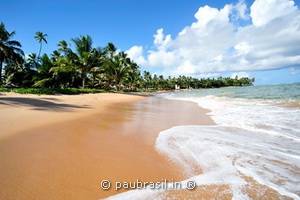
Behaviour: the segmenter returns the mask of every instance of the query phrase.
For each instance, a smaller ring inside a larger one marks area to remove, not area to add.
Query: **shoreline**
[[[0,113],[7,109],[0,119],[1,125],[15,117],[18,122],[18,126],[6,125],[7,131],[14,133],[0,136],[0,157],[4,165],[0,166],[2,191],[1,196],[6,199],[28,199],[41,197],[48,199],[97,199],[107,197],[123,191],[100,191],[99,184],[102,179],[109,179],[113,181],[132,181],[138,179],[145,181],[159,181],[163,179],[178,181],[184,178],[181,169],[165,157],[159,154],[154,147],[155,140],[160,131],[179,125],[194,124],[213,124],[212,120],[204,113],[208,112],[193,103],[170,100],[154,97],[142,97],[133,95],[113,94],[88,94],[90,95],[67,96],[39,95],[12,95],[11,98],[29,98],[41,100],[54,101],[60,100],[58,104],[65,104],[67,98],[69,105],[67,111],[54,105],[55,113],[51,110],[39,109],[44,104],[33,107],[27,104],[9,105],[0,105]],[[30,125],[27,121],[33,121],[34,125]],[[16,183],[24,183],[16,188]],[[0,95],[1,102],[5,96]],[[69,107],[74,104],[80,107]],[[45,99],[53,97],[57,100]],[[200,116],[195,120],[194,115]],[[19,121],[20,117],[25,120]],[[38,123],[36,119],[42,120]],[[3,131],[5,126],[1,126]]]

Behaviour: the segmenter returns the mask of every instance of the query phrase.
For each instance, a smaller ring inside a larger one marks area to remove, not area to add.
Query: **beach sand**
[[[68,96],[67,95],[51,96],[8,94],[0,94],[0,199],[97,199],[106,197],[123,191],[108,190],[104,192],[100,187],[100,181],[108,178],[111,182],[118,181],[161,181],[165,179],[172,181],[178,181],[184,178],[180,168],[158,153],[154,148],[154,143],[159,132],[177,125],[202,124],[213,124],[212,120],[205,114],[207,110],[202,109],[193,103],[169,100],[153,97],[147,97],[119,94],[92,94]]]

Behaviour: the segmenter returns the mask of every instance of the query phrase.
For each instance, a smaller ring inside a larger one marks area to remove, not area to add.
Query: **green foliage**
[[[47,44],[47,34],[44,33],[39,31],[40,32],[36,32],[34,37],[36,41],[40,44],[40,46],[37,58],[40,59],[41,49],[42,51],[42,46],[43,42]]]
[[[15,34],[15,32],[10,32],[6,29],[5,25],[1,21],[0,26],[0,84],[2,84],[2,73],[3,67],[9,65],[7,64],[22,65],[23,63],[23,58],[24,52],[22,51],[20,42],[13,40],[12,39]]]
[[[0,82],[2,77],[1,71],[4,71],[4,77],[3,86],[15,89],[7,89],[20,93],[49,94],[57,94],[55,93],[70,94],[87,93],[100,92],[104,90],[115,91],[124,91],[151,92],[159,90],[170,90],[178,87],[182,89],[195,88],[209,88],[233,86],[243,86],[252,85],[255,79],[243,78],[222,78],[224,77],[215,78],[199,79],[187,76],[171,77],[166,78],[161,75],[153,75],[149,72],[145,71],[141,74],[139,67],[134,61],[129,58],[125,52],[118,52],[116,46],[110,42],[104,48],[94,47],[92,38],[88,35],[78,37],[71,40],[69,44],[65,39],[58,42],[58,48],[49,55],[45,54],[40,57],[43,42],[47,45],[47,34],[40,32],[36,33],[35,38],[40,45],[38,54],[30,53],[25,60],[20,43],[11,39],[14,34],[7,31],[3,23],[0,23]],[[94,89],[85,89],[86,87]],[[3,87],[1,90],[6,91]],[[3,66],[5,70],[1,70]]]
[[[105,90],[99,89],[94,89],[84,88],[86,89],[80,88],[63,88],[65,89],[59,88],[0,88],[0,92],[13,92],[23,94],[40,94],[38,95],[46,94],[50,95],[57,94],[66,94],[71,95],[75,94],[94,93],[100,93],[105,92]]]

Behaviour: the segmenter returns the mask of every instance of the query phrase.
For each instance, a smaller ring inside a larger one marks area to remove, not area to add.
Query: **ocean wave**
[[[214,126],[182,126],[169,129],[160,133],[156,143],[157,150],[167,156],[174,162],[182,166],[187,174],[195,180],[198,186],[213,184],[227,184],[231,187],[233,195],[233,199],[244,199],[248,197],[243,192],[247,184],[243,176],[251,177],[259,183],[267,186],[275,190],[281,195],[290,197],[294,199],[299,199],[300,183],[299,174],[300,166],[299,143],[295,141],[278,137],[273,137],[264,133],[237,128],[231,128],[219,125]],[[200,174],[195,174],[193,165],[201,166],[204,171]]]
[[[242,192],[246,184],[242,176],[247,176],[252,178],[259,183],[273,189],[282,195],[290,197],[294,199],[300,199],[300,120],[300,110],[296,107],[287,107],[279,106],[277,101],[269,100],[223,97],[211,95],[196,97],[181,96],[180,93],[164,95],[165,98],[195,102],[200,106],[210,110],[209,114],[217,124],[216,126],[185,126],[177,127],[161,132],[157,140],[157,149],[162,153],[183,167],[186,173],[192,176],[193,174],[191,166],[197,164],[204,170],[202,175],[193,175],[198,184],[218,184],[222,183],[231,185],[235,199],[245,199],[238,197]]]
[[[161,132],[156,141],[155,148],[162,154],[181,167],[187,178],[184,182],[191,180],[195,181],[198,187],[210,185],[228,185],[233,199],[243,200],[246,199],[262,199],[263,195],[267,195],[266,199],[270,198],[266,188],[270,189],[283,198],[300,199],[300,111],[299,107],[282,106],[282,100],[234,98],[227,96],[206,95],[202,96],[188,94],[194,91],[184,92],[183,96],[181,92],[159,95],[165,98],[195,102],[201,107],[211,110],[208,114],[215,121],[217,125],[207,126],[177,126]],[[134,190],[114,196],[110,199],[168,199],[165,192],[149,190]],[[251,196],[249,189],[254,191],[255,197]],[[255,187],[249,182],[254,182],[260,185]]]

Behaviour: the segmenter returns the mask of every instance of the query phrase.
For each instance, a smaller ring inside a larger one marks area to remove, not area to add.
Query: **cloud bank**
[[[220,9],[211,7],[207,5],[200,7],[194,15],[196,20],[191,24],[183,28],[177,35],[173,37],[169,34],[165,34],[163,28],[158,29],[154,35],[153,48],[147,51],[141,46],[134,46],[127,50],[128,56],[145,68],[160,68],[163,73],[175,75],[180,74],[193,75],[197,75],[205,73],[232,72],[275,69],[289,67],[296,67],[300,65],[300,12],[294,1],[290,0],[255,0],[253,4],[249,7],[241,0],[236,4],[228,4]]]

